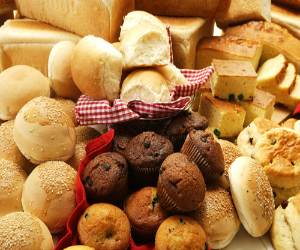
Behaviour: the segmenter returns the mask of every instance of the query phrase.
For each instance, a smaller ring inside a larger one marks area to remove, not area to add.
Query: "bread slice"
[[[290,97],[288,101],[285,104],[285,106],[289,107],[292,110],[294,110],[300,102],[300,75],[297,75],[296,79],[296,83],[293,90],[289,96]]]
[[[201,39],[196,48],[196,69],[201,69],[206,67],[211,66],[212,59],[236,60],[245,61],[250,61],[256,71],[259,63],[259,62],[263,49],[262,43],[258,40],[254,40],[240,37],[235,35],[225,35],[221,36],[208,37]]]
[[[263,51],[260,60],[260,66],[266,61],[271,58],[273,58],[280,54],[284,55],[287,60],[295,65],[297,74],[299,74],[300,66],[300,41],[291,34],[285,29],[278,25],[277,24],[265,21],[251,21],[245,24],[227,28],[224,34],[231,35],[236,35],[250,39],[255,39],[260,40],[263,44]]]
[[[288,63],[285,57],[281,54],[279,54],[279,55],[266,61],[258,70],[257,75],[257,88],[261,89],[266,91],[275,86],[279,85],[280,81],[281,82],[285,75],[288,64]]]

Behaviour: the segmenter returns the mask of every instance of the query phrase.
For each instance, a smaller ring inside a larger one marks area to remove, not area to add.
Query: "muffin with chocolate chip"
[[[124,211],[128,218],[130,222],[131,226],[131,233],[133,238],[137,244],[144,244],[148,242],[154,242],[156,232],[161,223],[168,217],[168,213],[163,207],[160,203],[157,192],[157,188],[148,186],[141,189],[130,195],[126,200],[124,206]]]
[[[122,204],[125,198],[128,194],[128,165],[126,159],[122,155],[115,152],[107,152],[101,154],[97,156],[88,163],[83,172],[81,179],[83,185],[86,193],[88,202],[93,203],[105,202],[113,204],[118,205]]]
[[[116,152],[120,154],[124,155],[124,152],[126,147],[134,136],[134,135],[126,131],[122,130],[115,130],[114,136],[112,140],[112,147],[111,151],[114,152]]]
[[[124,155],[127,160],[132,171],[133,179],[137,187],[156,186],[158,178],[159,169],[162,163],[166,158],[166,157],[174,152],[173,144],[166,138],[151,131],[147,131],[140,134],[134,137],[127,146],[124,151]]]
[[[225,165],[224,160],[223,152],[221,147],[219,143],[215,140],[213,135],[207,131],[197,130],[193,129],[193,130],[189,132],[187,140],[184,143],[180,151],[182,153],[187,155],[190,159],[196,163],[201,171],[206,182],[219,178],[224,172]]]
[[[208,126],[208,121],[205,117],[200,115],[198,112],[184,111],[183,111],[170,122],[165,131],[165,136],[170,139],[174,146],[174,152],[179,152],[189,132],[193,129],[201,130],[205,130]]]

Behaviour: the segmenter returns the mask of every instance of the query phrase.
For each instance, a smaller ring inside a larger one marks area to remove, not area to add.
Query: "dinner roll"
[[[48,97],[37,97],[25,104],[16,117],[13,132],[13,137],[16,144],[25,157],[35,164],[39,164],[45,161],[52,160],[61,160],[66,161],[73,155],[76,143],[76,134],[74,125],[72,120],[60,103]]]
[[[127,32],[124,36],[121,43],[120,51],[123,56],[123,69],[128,69],[137,67],[158,66],[167,65],[170,61],[170,50],[169,39],[167,34],[165,30],[158,26],[153,24],[148,23],[146,24],[140,24],[136,25]]]
[[[77,176],[77,172],[69,165],[61,161],[48,161],[37,166],[31,173],[26,180],[23,188],[22,197],[22,204],[25,212],[29,212],[37,217],[44,222],[52,234],[61,232],[66,226],[68,219],[73,211],[76,207],[76,199],[75,195]]]
[[[269,229],[273,221],[275,209],[274,199],[271,187],[266,174],[253,158],[245,156],[237,158],[231,165],[229,169],[229,175],[231,195],[240,220],[247,232],[254,237],[259,237],[265,234]]]
[[[90,35],[81,39],[74,49],[71,61],[71,70],[74,82],[83,94],[97,100],[106,99],[111,102],[112,102],[119,97],[121,74],[122,76],[122,54],[111,44],[101,38]]]
[[[23,209],[21,201],[23,184],[24,184],[26,179],[27,179],[27,175],[23,169],[15,163],[4,159],[0,159],[0,217],[12,212],[23,211]]]
[[[56,44],[52,49],[49,56],[48,63],[48,76],[50,80],[50,84],[56,94],[62,97],[67,98],[73,99],[75,102],[81,96],[81,92],[76,85],[73,80],[71,69],[71,58],[74,50],[76,46],[76,44],[70,41],[61,41]]]
[[[148,102],[166,102],[171,101],[171,98],[169,89],[165,79],[158,71],[152,68],[144,68],[142,69],[137,69],[131,72],[125,79],[122,85],[120,96],[121,100],[127,103],[131,100],[135,99],[139,99]]]
[[[23,249],[46,250],[54,250],[54,244],[51,233],[50,234],[49,230],[43,222],[35,216],[27,212],[12,212],[0,218],[0,243],[1,249]]]
[[[22,107],[29,101],[36,97],[41,96],[46,96],[50,97],[50,86],[49,79],[44,76],[41,72],[34,68],[29,66],[23,65],[18,65],[9,68],[3,71],[0,75],[0,119],[5,120],[10,120],[14,118]]]

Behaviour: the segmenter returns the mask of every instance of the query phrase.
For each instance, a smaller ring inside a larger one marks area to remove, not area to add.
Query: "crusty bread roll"
[[[135,99],[139,99],[148,102],[167,102],[171,100],[170,92],[167,84],[165,79],[162,74],[160,74],[157,70],[150,68],[145,68],[143,69],[138,69],[131,72],[125,79],[122,85],[120,96],[120,99],[127,103],[131,100]]]
[[[4,159],[0,159],[0,201],[1,199],[0,206],[0,218],[5,215],[12,212],[23,211],[22,203],[21,201],[23,185],[28,176],[24,170],[20,166],[13,162]]]
[[[275,209],[274,199],[271,186],[269,182],[266,174],[256,161],[249,157],[243,156],[236,159],[232,164],[229,169],[230,189],[232,198],[240,220],[247,232],[254,237],[259,237],[265,234],[269,229],[273,221]]]
[[[122,73],[122,54],[117,50],[112,45],[101,38],[90,35],[81,39],[79,43],[76,46],[71,59],[71,72],[75,83],[82,93],[89,96],[94,99],[98,100],[105,99],[112,102],[119,97],[121,75]]]
[[[127,32],[124,36],[121,43],[120,51],[123,56],[123,69],[128,69],[136,67],[158,66],[167,65],[170,61],[170,50],[169,39],[166,30],[158,26],[153,24],[148,23],[146,24],[140,24],[136,25]]]
[[[0,15],[5,14],[16,9],[16,5],[14,0],[1,0],[0,3]]]
[[[16,0],[16,5],[20,15],[41,21],[74,33],[82,37],[89,35],[100,37],[109,42],[116,42],[120,33],[120,27],[123,22],[123,17],[129,12],[134,10],[135,2],[134,0],[91,0],[87,2],[68,0],[54,2],[51,0]]]
[[[48,250],[54,250],[54,244],[51,233],[45,224],[39,219],[35,216],[27,212],[12,212],[1,218],[0,219],[0,243],[2,249],[25,249]]]
[[[68,219],[73,211],[76,207],[76,201],[75,192],[76,188],[77,172],[69,165],[62,161],[48,161],[37,166],[31,173],[25,181],[22,194],[22,204],[25,212],[29,212],[37,217],[44,222],[49,229],[51,233],[60,233],[66,226]]]
[[[37,97],[25,104],[16,117],[13,132],[13,136],[16,144],[25,157],[35,164],[39,164],[45,161],[54,160],[61,160],[66,161],[73,155],[76,143],[76,134],[74,125],[72,120],[60,103],[48,97]]]
[[[77,43],[81,38],[80,36],[45,23],[30,19],[15,19],[13,20],[7,20],[4,25],[0,29],[0,46],[1,50],[0,57],[0,63],[1,71],[16,65],[27,65],[35,68],[42,72],[48,78],[48,60],[50,52],[55,44],[61,41],[71,41]]]
[[[49,56],[48,65],[48,76],[50,80],[50,84],[54,91],[58,95],[65,98],[69,98],[75,101],[81,96],[81,92],[76,85],[73,80],[71,70],[71,58],[76,45],[74,42],[68,41],[61,41],[56,44],[52,49]]]
[[[129,13],[125,16],[124,21],[121,27],[120,38],[119,36],[119,41],[123,41],[122,40],[124,36],[130,29],[139,24],[146,24],[148,23],[156,25],[164,29],[166,28],[164,23],[163,23],[156,17],[148,12],[135,10]]]
[[[24,65],[18,65],[7,69],[0,74],[0,119],[6,120],[10,120],[15,118],[20,109],[29,101],[36,97],[41,96],[45,96],[50,97],[50,88],[49,79],[36,69],[32,67]]]

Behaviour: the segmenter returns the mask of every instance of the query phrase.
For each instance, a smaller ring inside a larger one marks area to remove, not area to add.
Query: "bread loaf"
[[[16,0],[16,5],[20,15],[41,21],[74,33],[82,37],[89,35],[100,37],[109,42],[117,42],[120,32],[120,27],[123,22],[123,17],[129,12],[134,10],[134,0],[100,0],[80,1],[66,0],[62,1],[42,0]]]

